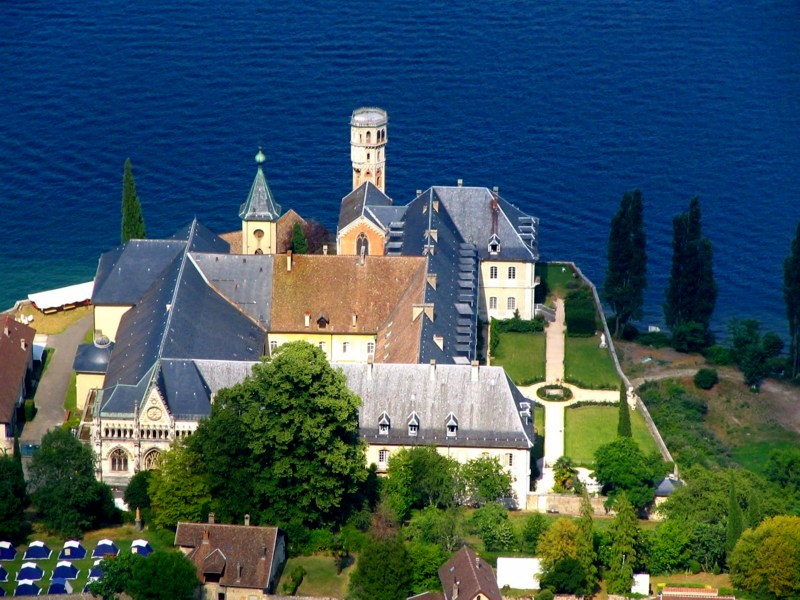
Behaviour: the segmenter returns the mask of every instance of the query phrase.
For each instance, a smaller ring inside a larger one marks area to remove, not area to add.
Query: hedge
[[[490,353],[493,356],[501,339],[499,334],[507,332],[527,333],[530,332],[542,332],[544,329],[544,323],[543,319],[539,318],[528,320],[521,320],[518,309],[511,319],[499,320],[492,317],[490,327],[491,332]]]
[[[588,290],[584,289],[578,289],[568,294],[565,304],[565,315],[567,335],[574,336],[586,337],[594,335],[597,329],[596,318],[596,312],[593,298]]]

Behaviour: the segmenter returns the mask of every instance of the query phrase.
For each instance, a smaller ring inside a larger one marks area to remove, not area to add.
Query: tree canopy
[[[742,372],[746,384],[757,389],[762,381],[772,372],[771,360],[779,356],[783,348],[783,341],[774,332],[767,332],[762,336],[760,329],[760,324],[757,320],[749,319],[742,320],[732,319],[728,324],[732,347],[732,354],[735,361]]]
[[[371,536],[361,553],[355,570],[351,576],[350,583],[349,598],[353,600],[404,600],[409,597],[413,585],[411,572],[409,568],[411,558],[397,533],[386,537]]]
[[[800,596],[800,516],[778,516],[766,520],[755,529],[746,530],[739,540],[730,558],[730,573],[731,581],[736,587],[772,598],[796,598]]]
[[[673,344],[679,351],[694,351],[711,343],[710,322],[716,304],[717,288],[713,273],[713,251],[710,241],[702,235],[700,203],[698,197],[693,197],[687,211],[673,218],[673,251],[671,271],[667,286],[664,313],[666,323],[673,333]]]
[[[365,448],[358,431],[358,408],[361,400],[348,389],[343,374],[331,367],[321,349],[304,342],[283,344],[270,358],[264,359],[243,382],[218,393],[209,419],[201,423],[188,448],[197,458],[192,464],[192,472],[202,475],[213,499],[213,505],[228,519],[238,518],[243,512],[249,512],[262,524],[286,525],[293,523],[313,528],[345,521],[354,507],[360,508],[361,493],[368,474],[365,464]]]
[[[615,504],[616,515],[608,530],[610,541],[609,562],[606,577],[607,588],[609,593],[618,594],[629,594],[632,583],[634,570],[638,565],[638,549],[641,544],[641,533],[633,507],[624,494],[620,494]]]
[[[479,505],[513,496],[512,488],[513,478],[502,466],[496,457],[482,456],[469,461],[461,467],[461,472],[466,490],[467,503]]]
[[[422,446],[409,449],[402,449],[389,457],[388,476],[384,482],[383,492],[389,504],[400,519],[405,520],[412,510],[432,506],[444,508],[454,505],[461,488],[458,463],[453,459],[438,453],[434,446]]]
[[[637,510],[641,510],[653,502],[657,483],[669,470],[669,466],[657,455],[645,456],[632,438],[620,437],[614,441],[597,449],[595,456],[595,467],[594,476],[603,486],[604,493],[608,493],[611,503],[619,492],[624,491],[628,500]]]
[[[157,550],[148,557],[133,563],[132,575],[126,590],[134,600],[191,600],[199,583],[195,566],[182,552],[178,551]]]
[[[14,542],[20,541],[24,534],[24,505],[26,497],[26,486],[19,456],[1,455],[0,460],[0,540],[10,540]]]
[[[131,162],[129,158],[125,160],[123,180],[122,203],[121,243],[125,243],[131,239],[143,239],[146,235],[141,205],[137,195],[132,170]]]
[[[158,467],[150,477],[148,490],[154,515],[154,523],[160,528],[174,528],[179,521],[197,522],[204,520],[210,508],[211,494],[206,480],[202,474],[202,459],[190,450],[185,440],[180,439],[175,441],[169,451],[162,454],[159,460]]]
[[[551,524],[538,540],[537,550],[541,558],[543,568],[545,572],[552,569],[561,561],[568,558],[579,560],[580,554],[580,532],[578,526],[574,521],[561,517]]]
[[[118,520],[119,512],[114,505],[110,488],[105,484],[97,481],[94,474],[95,456],[91,448],[81,442],[68,431],[56,427],[43,436],[39,450],[33,456],[29,472],[32,499],[38,510],[47,529],[64,537],[80,537],[81,533],[102,523]]]
[[[646,240],[643,219],[643,204],[641,191],[639,189],[624,194],[618,210],[611,223],[608,245],[608,261],[603,289],[603,296],[615,313],[615,322],[614,337],[618,337],[624,327],[630,320],[641,316],[646,282],[647,259],[646,254]]]
[[[788,376],[792,378],[800,377],[800,222],[798,222],[796,234],[792,243],[790,255],[785,259],[783,289],[789,327],[790,343]]]

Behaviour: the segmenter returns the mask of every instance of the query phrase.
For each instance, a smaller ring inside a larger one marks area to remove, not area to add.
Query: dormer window
[[[501,247],[499,238],[496,234],[492,234],[488,244],[488,250],[491,255],[495,255],[499,254]]]
[[[456,438],[458,431],[458,422],[454,414],[451,412],[448,416],[445,424],[446,428],[446,433],[448,438]]]
[[[379,419],[378,425],[379,435],[388,436],[391,424],[390,423],[390,419],[387,413],[383,412]]]
[[[320,313],[316,321],[319,328],[321,329],[325,329],[329,323],[329,319],[325,313]]]
[[[420,421],[418,416],[416,412],[413,412],[409,418],[408,423],[408,435],[411,437],[417,437],[418,435]]]

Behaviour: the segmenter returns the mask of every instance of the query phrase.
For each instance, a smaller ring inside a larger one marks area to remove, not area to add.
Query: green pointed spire
[[[255,159],[258,166],[256,175],[246,202],[241,206],[239,215],[242,220],[260,220],[273,221],[279,219],[281,212],[281,207],[276,203],[263,172],[262,165],[266,161],[266,157],[260,147]]]

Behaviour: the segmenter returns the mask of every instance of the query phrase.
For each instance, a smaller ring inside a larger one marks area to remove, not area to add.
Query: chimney
[[[353,313],[352,316],[352,324],[351,322],[352,327],[356,327],[357,325],[358,317],[356,313]]]
[[[457,184],[460,189],[463,185],[463,179],[459,178],[457,181]]]
[[[429,373],[429,377],[431,381],[435,381],[436,377],[436,361],[432,359],[431,361],[430,359]]]
[[[310,328],[310,314],[311,314],[309,310],[306,310],[304,314],[304,324],[306,328]]]
[[[479,381],[479,363],[476,359],[471,362],[471,381],[474,383]]]
[[[208,527],[204,528],[203,535],[202,544],[206,545],[210,544]]]
[[[215,524],[215,514],[212,512],[211,511],[208,515],[208,523],[211,524]]]
[[[250,514],[245,514],[244,519],[244,525],[246,526],[250,526]]]
[[[24,351],[27,350],[27,342],[23,339],[21,339],[20,342],[21,349]]]
[[[292,268],[292,251],[288,250],[286,254],[286,256],[287,272],[291,272]]]

